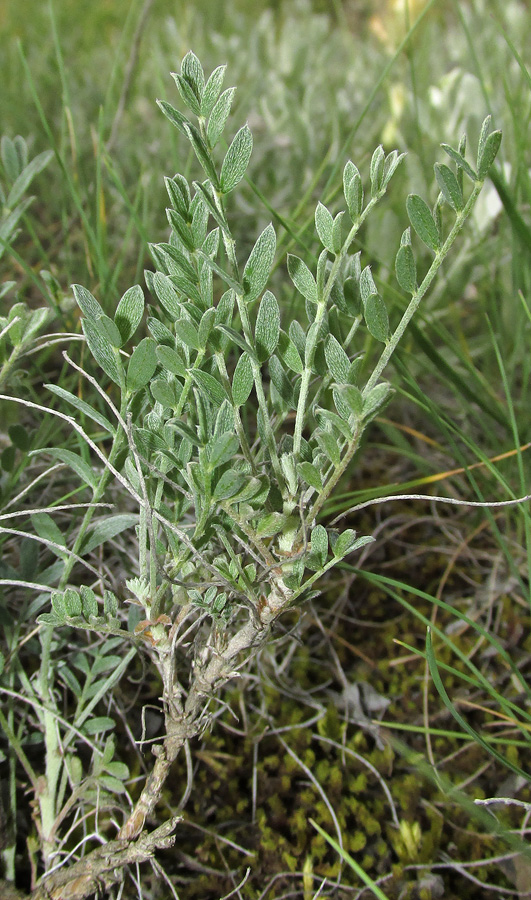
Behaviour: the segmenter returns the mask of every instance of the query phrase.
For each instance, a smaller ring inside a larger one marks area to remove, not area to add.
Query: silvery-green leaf
[[[333,425],[346,440],[350,441],[353,436],[352,430],[348,422],[350,415],[350,410],[344,401],[341,401],[346,411],[346,416],[340,416],[330,410],[318,408],[316,412],[317,418],[322,426],[323,422]],[[334,397],[334,403],[336,395],[340,399],[340,393],[336,388],[336,394]]]
[[[144,295],[140,285],[134,285],[125,292],[120,301],[116,310],[115,317],[115,323],[120,333],[123,345],[131,338],[136,331],[142,319],[144,308]]]
[[[82,603],[79,594],[74,589],[66,589],[63,594],[63,604],[66,616],[73,618],[82,615]]]
[[[156,349],[156,356],[161,365],[169,372],[183,378],[186,378],[186,367],[182,358],[178,351],[164,345],[159,345]]]
[[[229,470],[221,475],[214,489],[212,497],[216,501],[224,500],[236,496],[246,481],[246,477],[240,473]]]
[[[60,617],[54,612],[50,613],[44,613],[38,616],[36,620],[37,624],[50,625],[54,626],[57,625],[64,624],[64,617]]]
[[[177,408],[182,391],[178,382],[175,381],[169,382],[162,378],[151,381],[150,388],[153,398],[163,406],[173,409]]]
[[[87,622],[92,617],[97,617],[99,609],[96,597],[94,591],[87,586],[83,585],[80,588],[80,592],[82,603],[82,613]]]
[[[343,384],[334,389],[338,391],[341,397],[348,406],[351,413],[357,418],[361,417],[363,406],[363,400],[361,392],[358,388],[353,385],[347,384]]]
[[[148,428],[138,427],[134,427],[134,431],[135,441],[137,448],[142,455],[148,456],[157,451],[167,451],[167,446],[166,442],[161,435]]]
[[[347,311],[349,315],[355,317],[361,314],[362,309],[359,285],[359,282],[353,277],[347,277],[343,283],[343,294]]]
[[[311,536],[311,548],[312,554],[316,554],[319,559],[321,567],[325,566],[328,554],[328,535],[326,529],[321,525],[317,525],[312,529]]]
[[[224,129],[232,104],[235,92],[235,88],[232,87],[224,91],[216,102],[208,120],[207,131],[207,139],[210,147],[213,148],[217,143]]]
[[[46,453],[54,459],[56,459],[68,466],[75,472],[83,483],[95,489],[99,479],[89,464],[76,453],[64,448],[46,448]]]
[[[306,335],[301,325],[297,320],[293,320],[290,324],[288,332],[291,340],[293,341],[302,360],[305,355]]]
[[[191,124],[187,118],[170,104],[163,100],[156,100],[157,104],[164,114],[173,125],[177,127],[180,132],[184,135],[186,135],[185,125],[186,126]]]
[[[322,491],[323,487],[321,476],[317,468],[312,464],[308,462],[302,462],[297,465],[297,470],[305,482],[319,492]]]
[[[172,73],[172,77],[173,77],[182,99],[185,104],[195,115],[200,116],[200,104],[196,93],[191,85],[179,73]]]
[[[104,614],[112,618],[116,617],[118,610],[118,601],[116,597],[111,591],[105,590],[104,593]]]
[[[234,413],[233,408],[229,401],[226,399],[219,409],[216,418],[214,429],[214,436],[217,437],[230,431],[232,434],[234,427]]]
[[[212,183],[217,186],[218,182],[218,178],[216,170],[209,154],[208,148],[196,127],[193,124],[189,123],[183,126],[197,158],[205,173]]]
[[[230,339],[246,353],[248,354],[250,358],[256,360],[257,358],[254,350],[240,333],[231,327],[223,324],[219,324],[215,326],[217,330],[228,336]]]
[[[251,132],[248,126],[244,125],[236,134],[228,150],[222,165],[220,176],[220,188],[223,193],[226,194],[233,190],[243,177],[247,168],[251,154],[253,145],[253,141]]]
[[[175,209],[185,221],[187,220],[191,199],[188,183],[182,175],[178,174],[171,178],[165,177],[165,185],[172,205]]]
[[[209,459],[209,465],[212,470],[224,464],[235,457],[239,450],[239,441],[237,437],[234,433],[224,433],[212,439],[207,446],[207,450]]]
[[[389,383],[382,383],[375,386],[363,399],[363,417],[366,419],[373,417],[384,403],[388,397],[391,389]]]
[[[478,159],[478,176],[481,180],[485,178],[497,155],[502,139],[502,134],[500,130],[496,130],[489,134],[485,141],[481,154]]]
[[[334,380],[340,384],[347,383],[350,365],[350,361],[346,353],[334,336],[329,334],[325,343],[325,357],[328,368]]]
[[[205,83],[203,70],[200,62],[196,55],[190,49],[183,59],[181,65],[181,74],[191,86],[196,97],[200,100],[203,93]]]
[[[172,319],[176,319],[180,317],[181,313],[181,305],[179,300],[179,296],[168,276],[156,271],[153,278],[153,284],[156,295],[165,311],[169,314]]]
[[[429,248],[435,252],[439,249],[441,241],[438,229],[429,207],[419,195],[411,194],[407,197],[406,206],[409,218],[414,229],[419,237]]]
[[[282,361],[289,369],[297,374],[302,374],[303,370],[303,365],[301,357],[295,344],[285,332],[280,331],[277,352],[279,357]]]
[[[104,315],[104,310],[96,299],[83,285],[73,284],[72,287],[75,299],[84,316],[95,321],[100,317]]]
[[[122,338],[119,330],[115,323],[110,318],[105,315],[103,315],[94,321],[100,335],[106,338],[114,348],[119,349],[122,345]]]
[[[405,157],[405,153],[399,154],[397,150],[393,150],[386,158],[384,166],[382,182],[382,187],[386,188],[388,185],[401,160]]]
[[[193,252],[196,246],[193,237],[189,223],[183,218],[181,214],[172,208],[168,208],[166,211],[167,218],[172,230],[180,242],[188,251]]]
[[[335,466],[339,465],[340,459],[340,452],[338,440],[328,431],[317,429],[315,432],[315,437],[321,449]]]
[[[214,325],[215,317],[216,313],[215,308],[211,307],[205,311],[201,318],[198,330],[198,339],[201,349],[206,348],[209,336]]]
[[[475,182],[478,176],[477,175],[461,153],[455,150],[450,146],[442,142],[441,147],[450,157],[462,171],[464,171],[471,180]]]
[[[316,274],[317,291],[319,296],[322,296],[324,289],[327,272],[329,271],[328,262],[328,251],[324,248],[320,254],[318,260]]]
[[[167,263],[169,257],[172,264],[170,272],[171,276],[178,275],[184,277],[186,281],[193,285],[197,285],[197,273],[193,266],[185,254],[172,244],[163,242],[157,245],[159,251],[162,251],[165,255]]]
[[[102,733],[110,730],[114,730],[116,726],[114,720],[109,717],[102,717],[89,718],[83,725],[81,730],[84,734],[91,735]],[[124,789],[122,783],[115,779],[111,779],[107,775],[108,789],[114,792],[122,792]],[[103,782],[106,776],[100,775],[97,782]]]
[[[370,543],[374,542],[373,536],[362,536],[356,539],[356,532],[351,529],[348,529],[339,535],[332,548],[333,552],[335,558],[342,558],[348,554]]]
[[[214,69],[207,81],[204,88],[201,101],[201,107],[200,112],[203,117],[208,117],[211,113],[219,96],[222,86],[226,69],[226,65],[222,65]]]
[[[266,291],[263,296],[258,311],[255,329],[255,339],[257,352],[259,361],[263,362],[271,356],[275,351],[279,340],[280,328],[280,312],[277,300],[272,292]]]
[[[449,205],[456,211],[460,211],[464,205],[464,198],[456,177],[449,167],[443,164],[436,163],[434,169],[437,182],[442,194]]]
[[[382,188],[384,171],[385,156],[383,148],[380,144],[374,152],[371,159],[370,168],[371,196],[376,197]]]
[[[201,260],[205,262],[228,286],[238,294],[242,293],[242,287],[234,278],[218,265],[215,261],[200,250],[197,254]]]
[[[286,374],[282,365],[277,356],[273,355],[270,359],[268,363],[270,378],[283,402],[292,408],[294,404],[293,389],[291,381]]]
[[[296,493],[298,484],[298,479],[295,459],[292,453],[283,453],[280,458],[281,467],[289,492],[293,497]]]
[[[114,435],[114,429],[108,419],[98,411],[72,393],[54,384],[47,383],[44,386],[63,400],[75,407],[83,416],[87,416],[98,424],[105,430]]]
[[[342,243],[343,220],[345,215],[344,211],[340,211],[335,217],[333,222],[332,237],[332,243],[336,254],[340,252]]]
[[[262,293],[267,283],[274,259],[276,247],[276,235],[273,227],[270,223],[260,235],[253,248],[244,269],[242,281],[244,292],[244,298],[246,302],[252,302]]]
[[[288,254],[287,262],[288,272],[292,281],[299,292],[307,299],[316,305],[318,301],[317,288],[315,280],[307,265],[298,257],[292,254]]]
[[[130,776],[129,768],[125,763],[118,761],[112,761],[105,766],[107,772],[109,772],[113,777],[123,781],[127,780]]]
[[[395,261],[395,268],[397,280],[401,288],[407,292],[413,294],[416,290],[417,284],[416,265],[414,256],[411,245],[410,230],[408,227],[402,236],[401,243]]]
[[[344,557],[352,548],[356,540],[356,532],[352,529],[347,529],[341,533],[334,542],[332,549],[334,557],[340,559]]]
[[[51,596],[51,601],[52,609],[56,616],[63,622],[66,617],[67,613],[62,593],[54,591]]]
[[[196,195],[192,204],[193,209],[191,227],[191,231],[193,248],[202,248],[207,235],[209,211],[202,198]]]
[[[198,332],[194,325],[188,319],[180,318],[174,324],[175,332],[177,336],[184,344],[192,349],[197,350],[201,349]]]
[[[349,160],[344,167],[343,176],[343,185],[345,200],[352,220],[356,221],[360,214],[363,206],[363,190],[361,178],[359,171],[355,165]]]
[[[226,233],[228,229],[228,225],[224,213],[222,209],[218,208],[215,201],[216,190],[210,181],[208,179],[203,183],[193,181],[193,187],[196,192],[201,194],[208,209],[211,215],[224,232]]]
[[[477,157],[477,167],[479,171],[480,160],[485,148],[486,141],[489,135],[491,128],[492,116],[488,115],[483,121],[480,131],[478,142]],[[459,147],[459,152],[464,155],[465,150]],[[466,135],[465,140],[466,142]]]
[[[96,361],[111,380],[120,385],[122,381],[120,374],[121,369],[123,373],[123,368],[118,356],[111,343],[99,333],[97,325],[92,319],[86,318],[82,320],[82,327],[90,350],[93,356]]]
[[[251,362],[248,353],[243,353],[240,357],[236,365],[233,376],[232,385],[232,394],[234,405],[239,407],[245,404],[251,392],[253,384],[253,375]]]
[[[309,366],[311,362],[311,358],[314,353],[315,344],[320,331],[321,331],[321,324],[318,322],[313,322],[308,329],[308,333],[306,343],[306,347],[304,355],[304,365]]]
[[[146,337],[137,345],[130,358],[127,371],[126,386],[129,391],[134,391],[139,390],[147,385],[151,379],[157,367],[158,363],[156,351],[156,345],[152,338]]]
[[[82,548],[83,554],[89,554],[97,547],[126,530],[138,524],[138,514],[126,513],[106,517],[100,520],[91,528],[83,543]]]
[[[334,386],[332,390],[333,400],[340,418],[347,422],[349,422],[352,412],[351,408],[342,394],[338,386]]]
[[[360,292],[363,303],[365,305],[370,296],[378,293],[372,274],[370,266],[366,266],[361,273],[359,285]]]
[[[228,398],[224,387],[214,377],[203,371],[198,369],[193,369],[191,372],[192,377],[209,401],[213,402],[216,406],[220,406]]]
[[[281,531],[285,524],[286,520],[286,516],[277,512],[273,512],[263,516],[259,521],[256,528],[256,532],[259,537],[271,537]]]
[[[364,306],[364,316],[367,327],[371,335],[377,340],[384,343],[388,340],[390,332],[389,329],[389,321],[386,307],[384,302],[378,294],[371,294],[368,298]]]
[[[178,433],[183,438],[194,446],[202,447],[202,442],[199,438],[195,430],[185,423],[177,419],[171,421],[170,427]]]
[[[215,322],[217,327],[221,325],[230,326],[233,318],[235,302],[235,295],[233,291],[229,290],[222,295],[216,307],[216,317]],[[228,340],[223,337],[221,344],[221,349],[225,349],[228,344]]]
[[[332,216],[328,209],[319,201],[315,211],[315,222],[317,233],[321,242],[326,249],[333,253],[336,253],[333,238],[333,227],[334,221]]]
[[[147,322],[147,326],[150,333],[153,337],[158,345],[167,346],[173,348],[175,344],[175,340],[173,335],[169,329],[158,319],[153,317],[148,317]]]

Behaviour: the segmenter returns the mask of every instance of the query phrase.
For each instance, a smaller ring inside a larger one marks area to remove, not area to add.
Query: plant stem
[[[411,319],[416,312],[423,298],[428,290],[445,258],[473,208],[485,181],[477,181],[471,194],[465,206],[456,216],[456,220],[443,245],[436,253],[433,261],[421,284],[416,290],[397,327],[389,340],[362,393],[365,397],[376,384],[402,337]]]
[[[330,295],[342,263],[357,233],[372,209],[384,193],[382,192],[371,199],[350,230],[340,250],[337,254],[334,261],[321,298],[318,301],[316,316],[313,324],[319,326],[308,330],[307,342],[305,350],[305,364],[301,379],[301,384],[297,408],[293,440],[293,452],[296,459],[300,454],[302,434],[308,409],[308,396],[314,358],[319,338],[320,326],[325,314]]]

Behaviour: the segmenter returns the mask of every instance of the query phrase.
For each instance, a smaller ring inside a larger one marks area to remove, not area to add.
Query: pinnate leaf
[[[314,277],[306,264],[298,257],[288,253],[287,266],[290,277],[298,291],[308,300],[316,305],[318,299],[316,282]]]
[[[488,135],[478,159],[478,175],[480,179],[485,178],[496,157],[501,143],[502,135],[501,131],[497,130]]]
[[[234,371],[232,383],[232,393],[234,405],[240,408],[247,400],[253,387],[253,377],[251,361],[247,353],[243,353],[240,357]]]
[[[156,351],[156,344],[152,338],[145,337],[137,346],[133,352],[128,365],[126,385],[129,391],[134,391],[139,390],[147,385],[151,379],[156,369],[158,362]]]
[[[326,249],[333,253],[336,251],[333,232],[334,228],[334,221],[332,216],[328,209],[319,201],[315,211],[315,222],[317,233],[321,242]]]
[[[418,195],[414,194],[410,194],[407,199],[406,204],[408,215],[411,223],[415,231],[419,237],[429,248],[435,252],[440,248],[440,237],[438,229],[432,214],[426,202]]]
[[[134,335],[141,321],[144,309],[144,295],[140,285],[134,285],[125,292],[120,301],[116,310],[115,317],[115,323],[120,333],[123,345]]]
[[[449,205],[457,212],[463,208],[464,204],[463,194],[456,177],[449,167],[443,164],[436,163],[434,169],[437,182],[441,192]]]
[[[236,134],[228,150],[222,165],[220,176],[220,187],[222,192],[226,194],[233,190],[243,177],[247,168],[251,154],[253,145],[253,141],[251,132],[248,126],[244,125]]]
[[[416,264],[411,244],[410,230],[408,227],[402,236],[401,243],[395,261],[395,268],[397,280],[401,288],[405,291],[412,294],[415,292],[417,285]]]
[[[72,287],[75,299],[84,316],[90,319],[95,320],[104,315],[104,310],[96,299],[83,285],[73,284]]]
[[[226,65],[220,65],[211,74],[206,83],[201,100],[201,116],[209,117],[219,96],[225,75]]]
[[[255,329],[255,338],[258,357],[261,362],[269,358],[275,351],[279,340],[280,328],[280,312],[277,300],[272,292],[266,291],[262,299],[258,312]]]
[[[213,109],[210,115],[207,127],[207,139],[210,147],[213,148],[217,143],[224,129],[231,107],[235,92],[235,88],[229,88],[223,92],[215,104]]]
[[[247,302],[251,302],[259,296],[266,286],[274,259],[276,247],[276,237],[274,227],[270,223],[260,235],[253,248],[244,269],[243,278],[244,297]]]
[[[82,320],[82,327],[90,350],[93,356],[96,361],[111,380],[120,385],[122,381],[122,374],[123,370],[121,362],[116,351],[109,340],[101,334],[96,323],[91,318],[86,318]]]

